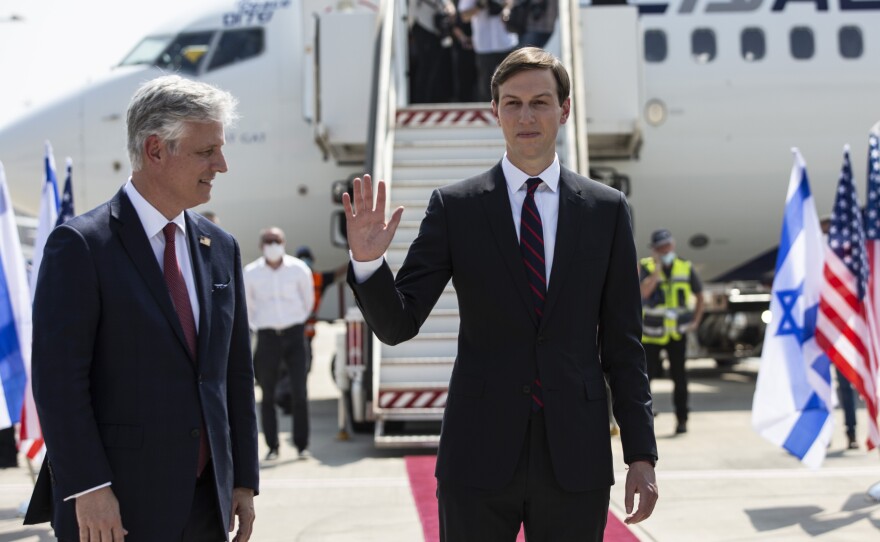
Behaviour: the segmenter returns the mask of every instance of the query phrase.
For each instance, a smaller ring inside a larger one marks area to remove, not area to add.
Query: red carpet
[[[434,477],[434,471],[436,456],[428,455],[426,456],[406,456],[405,461],[410,483],[416,506],[423,528],[425,542],[439,542],[439,527],[437,514],[436,481]],[[609,512],[605,535],[604,542],[639,542],[638,538],[615,516]],[[516,542],[524,542],[524,536],[521,529]]]

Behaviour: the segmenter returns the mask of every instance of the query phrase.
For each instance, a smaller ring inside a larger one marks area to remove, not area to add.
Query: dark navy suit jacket
[[[192,359],[160,268],[134,207],[121,189],[112,200],[54,229],[45,247],[34,304],[33,388],[48,453],[27,521],[47,521],[49,509],[58,538],[79,540],[74,501],[61,500],[109,481],[118,499],[127,542],[166,540],[181,532],[190,512],[195,486],[201,421],[207,430],[224,533],[230,521],[232,487],[258,488],[257,430],[253,375],[239,248],[233,237],[196,213],[186,211],[187,234],[200,309],[197,359]]]
[[[414,337],[451,278],[457,294],[461,319],[457,355],[451,378],[435,473],[440,480],[489,489],[500,489],[512,480],[531,412],[531,387],[538,371],[543,385],[547,439],[557,481],[566,491],[583,491],[612,485],[613,473],[605,379],[610,384],[626,462],[657,457],[649,386],[641,340],[641,311],[637,262],[628,207],[622,193],[562,168],[559,189],[560,201],[556,245],[543,317],[539,323],[527,282],[501,164],[482,174],[433,192],[421,227],[395,280],[387,263],[361,285],[349,273],[349,281],[369,325],[383,343],[396,344]]]

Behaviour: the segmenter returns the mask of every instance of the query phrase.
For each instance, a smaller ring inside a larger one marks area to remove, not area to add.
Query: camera
[[[440,36],[441,46],[445,48],[451,47],[453,43],[453,37],[452,33],[455,21],[453,17],[443,12],[439,12],[434,15],[434,26]]]

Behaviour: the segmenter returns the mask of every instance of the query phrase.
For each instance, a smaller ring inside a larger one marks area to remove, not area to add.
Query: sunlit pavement
[[[823,468],[813,472],[751,431],[750,411],[758,360],[750,360],[728,371],[717,371],[710,360],[689,361],[692,411],[686,435],[674,435],[675,418],[671,408],[671,381],[662,379],[652,383],[659,414],[655,421],[661,459],[657,469],[661,497],[654,516],[633,530],[642,541],[685,542],[770,540],[775,541],[880,541],[880,505],[866,500],[865,490],[880,479],[880,453],[846,449],[841,411],[833,413],[838,424]],[[309,459],[299,460],[289,438],[290,416],[281,416],[282,442],[279,460],[262,463],[262,493],[256,498],[257,519],[253,541],[347,542],[352,541],[419,542],[423,537],[404,465],[403,456],[431,452],[422,450],[376,450],[371,435],[351,434],[348,441],[337,441],[337,392],[330,376],[330,356],[335,345],[332,333],[339,325],[320,324],[316,340],[316,361],[309,380],[312,435]],[[26,468],[0,470],[0,542],[53,540],[49,526],[23,527],[17,511],[30,494],[30,477]],[[618,480],[612,491],[612,511],[622,518],[625,471],[618,436],[613,442]],[[864,408],[859,410],[858,434],[863,441],[865,433]],[[261,458],[268,451],[261,440]]]

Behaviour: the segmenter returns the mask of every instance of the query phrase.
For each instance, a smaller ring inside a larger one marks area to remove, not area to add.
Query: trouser
[[[493,491],[440,481],[437,489],[440,532],[440,541],[445,542],[514,542],[522,523],[528,542],[602,542],[607,519],[610,494],[610,487],[580,492],[568,492],[560,487],[554,472],[547,443],[543,410],[531,416],[514,477],[508,486]]]
[[[478,101],[483,101],[488,102],[492,100],[491,91],[491,79],[497,66],[504,60],[509,53],[509,50],[504,52],[482,53],[476,53],[477,71],[477,81],[476,96]]]
[[[837,368],[836,368],[838,385],[837,389],[841,407],[844,413],[844,418],[847,434],[851,439],[855,440],[856,426],[856,394],[854,389],[851,384]]]
[[[687,374],[685,368],[686,346],[686,337],[677,340],[670,340],[666,345],[660,345],[648,343],[644,343],[649,379],[659,378],[663,375],[662,362],[660,355],[661,350],[666,350],[670,365],[670,375],[674,383],[673,404],[678,421],[687,421],[689,409],[688,386]]]
[[[451,70],[451,48],[444,48],[441,44],[441,36],[423,28],[418,24],[414,24],[411,31],[415,58],[415,64],[412,76],[411,92],[410,103],[441,103],[448,102],[452,93]]]
[[[290,382],[291,398],[291,409],[293,420],[293,443],[299,451],[308,448],[309,437],[308,400],[306,382],[307,377],[304,326],[300,324],[282,330],[262,329],[258,331],[257,343],[254,359],[254,363],[258,381],[262,390],[261,413],[262,424],[266,443],[270,448],[277,449],[279,445],[277,416],[275,406],[275,394],[281,362],[287,367]]]

